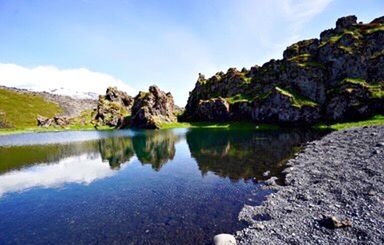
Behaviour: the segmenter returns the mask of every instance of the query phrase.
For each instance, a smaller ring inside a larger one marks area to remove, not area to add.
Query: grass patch
[[[231,129],[258,130],[276,130],[280,129],[280,127],[276,125],[266,124],[258,124],[250,122],[231,122],[223,123],[201,122],[176,122],[174,123],[165,123],[161,124],[161,129],[183,128],[201,128],[222,129]]]
[[[232,97],[226,98],[225,97],[226,101],[230,104],[233,104],[237,102],[247,102],[251,100],[251,97],[243,94],[238,94]]]
[[[315,129],[322,130],[340,130],[350,128],[367,126],[384,125],[384,115],[376,115],[366,120],[351,122],[347,122],[334,124],[330,125],[320,124],[314,126]]]
[[[292,105],[299,108],[306,106],[315,107],[319,105],[315,102],[299,94],[292,90],[279,88],[280,87],[275,87],[276,90],[280,93],[291,98],[292,98]]]
[[[49,118],[54,116],[63,112],[63,110],[56,104],[52,102],[47,101],[41,96],[22,93],[5,89],[0,89],[0,112],[5,113],[6,120],[12,127],[17,128],[26,128],[36,126],[37,122],[36,119],[38,115],[41,115]]]
[[[342,82],[342,83],[346,83],[355,84],[359,85],[368,89],[368,90],[371,94],[371,98],[376,99],[380,99],[384,98],[384,92],[383,85],[379,84],[371,85],[373,84],[368,84],[364,79],[356,78],[345,78]]]
[[[98,128],[96,130],[94,126],[90,126],[72,125],[71,126],[65,127],[40,127],[18,128],[0,128],[0,135],[8,135],[26,133],[30,133],[51,132],[72,131],[90,131],[95,130],[100,131],[111,130],[115,130],[115,128],[107,126],[96,127]]]

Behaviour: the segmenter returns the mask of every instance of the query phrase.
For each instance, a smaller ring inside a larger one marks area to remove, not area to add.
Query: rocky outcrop
[[[174,114],[174,102],[171,93],[166,93],[162,91],[156,86],[149,87],[149,92],[140,92],[134,99],[134,103],[131,112],[132,112],[130,126],[137,128],[147,128],[152,129],[159,128],[162,123],[168,123],[176,121],[176,117]]]
[[[377,113],[384,113],[384,17],[380,17],[367,24],[357,23],[356,16],[347,16],[337,20],[336,27],[322,32],[319,39],[313,39],[301,41],[290,46],[284,51],[282,60],[271,60],[260,67],[255,66],[248,70],[244,68],[240,71],[231,67],[226,73],[218,72],[212,77],[207,79],[200,74],[195,87],[189,97],[184,116],[185,120],[200,121],[213,121],[246,120],[258,122],[299,124],[313,124],[318,122],[339,121],[362,119]]]
[[[47,118],[39,115],[37,118],[37,126],[42,127],[47,127],[54,126],[65,127],[70,125],[72,120],[71,118],[64,116],[55,116],[52,118]]]
[[[106,95],[100,95],[94,118],[94,124],[97,126],[103,126],[105,125],[115,127],[121,126],[122,122],[124,121],[124,117],[130,115],[131,110],[133,103],[133,98],[123,91],[119,91],[116,87],[109,87],[106,91]]]

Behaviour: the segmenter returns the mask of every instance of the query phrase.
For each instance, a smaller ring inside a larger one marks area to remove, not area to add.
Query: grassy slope
[[[326,129],[335,130],[339,130],[356,127],[370,126],[379,125],[384,125],[384,115],[377,115],[370,118],[362,121],[352,122],[339,123],[331,125],[327,125],[321,124],[314,126],[315,129],[321,129],[319,130]]]
[[[47,117],[51,117],[62,112],[62,109],[56,104],[45,100],[40,96],[35,96],[28,94],[24,93],[20,93],[13,91],[2,89],[0,89],[0,112],[5,113],[6,121],[14,128],[18,129],[22,129],[36,126],[37,121],[36,120],[37,115],[41,115]]]

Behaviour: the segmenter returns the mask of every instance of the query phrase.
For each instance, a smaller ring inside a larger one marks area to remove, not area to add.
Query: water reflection
[[[191,129],[186,135],[187,140],[192,157],[195,158],[202,173],[205,174],[210,171],[222,177],[229,177],[232,181],[237,181],[241,179],[248,180],[250,179],[258,181],[267,179],[271,176],[279,176],[284,167],[285,162],[297,151],[300,144],[314,138],[318,135],[312,131],[279,131],[271,132],[255,131],[251,132],[242,130],[236,131],[211,130],[209,131],[197,129]]]
[[[271,175],[278,176],[284,167],[285,161],[290,158],[300,144],[317,136],[312,132],[295,131],[261,132],[254,131],[212,130],[191,129],[183,131],[164,130],[156,131],[141,131],[137,133],[128,134],[125,132],[120,135],[112,132],[108,138],[104,132],[101,138],[96,140],[79,141],[63,143],[47,144],[7,146],[0,147],[0,194],[9,191],[30,188],[35,186],[52,187],[71,182],[87,184],[95,180],[110,176],[123,165],[128,162],[135,156],[143,165],[150,164],[155,171],[159,171],[168,161],[174,159],[176,153],[175,144],[182,140],[187,142],[191,156],[196,160],[199,169],[203,175],[211,172],[221,177],[228,177],[233,181],[253,179],[258,181],[267,179]],[[47,138],[42,137],[43,144]],[[268,170],[270,174],[265,176]]]
[[[290,157],[298,145],[317,136],[306,132],[269,132],[213,130],[194,130],[129,131],[101,132],[78,132],[48,133],[0,137],[0,244],[52,244],[56,243],[73,244],[163,244],[206,244],[218,233],[232,233],[241,228],[241,224],[237,220],[238,214],[244,204],[259,205],[270,191],[261,189],[261,185],[248,180],[264,180],[264,171],[270,171],[270,175],[279,175],[286,159]]]
[[[55,188],[64,186],[66,184],[72,183],[88,185],[94,181],[100,179],[113,176],[116,172],[104,163],[97,157],[95,158],[91,155],[80,155],[80,156],[64,158],[57,162],[57,164],[41,164],[31,167],[22,169],[18,171],[13,171],[0,175],[0,198],[4,193],[13,192],[18,192],[37,187],[46,188]]]

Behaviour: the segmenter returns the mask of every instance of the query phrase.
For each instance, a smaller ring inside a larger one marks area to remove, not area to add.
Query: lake
[[[116,131],[87,131],[40,133],[0,136],[0,244],[111,244],[209,244],[214,236],[219,233],[232,233],[244,226],[237,217],[244,204],[259,205],[270,192],[261,189],[264,181],[272,176],[280,176],[285,164],[303,143],[318,138],[319,134],[309,131],[264,131],[204,129],[173,129],[175,130],[139,131],[126,130]]]

